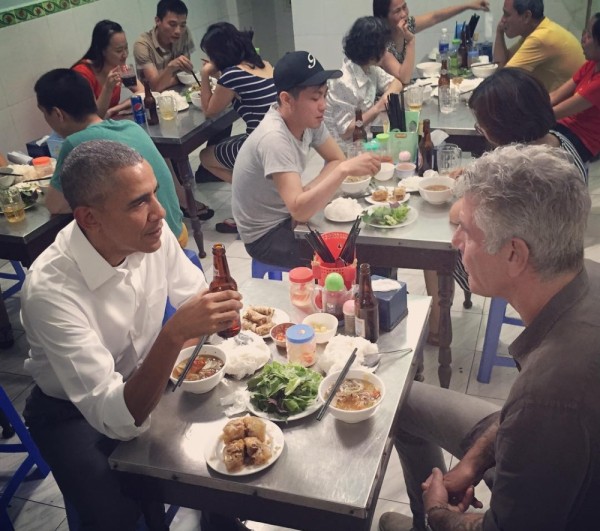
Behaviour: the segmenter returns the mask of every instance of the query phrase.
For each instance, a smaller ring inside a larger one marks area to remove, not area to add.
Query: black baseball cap
[[[288,91],[296,87],[320,86],[329,79],[342,77],[342,72],[339,70],[324,70],[322,66],[319,62],[311,53],[304,51],[287,52],[275,65],[273,79],[278,94],[283,91]]]

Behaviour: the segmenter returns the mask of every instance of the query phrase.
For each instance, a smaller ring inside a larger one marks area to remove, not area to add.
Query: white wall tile
[[[25,146],[26,142],[39,138],[51,132],[50,128],[46,123],[41,113],[37,108],[37,99],[33,96],[29,99],[11,106],[9,109],[13,119],[18,137],[23,140],[21,144],[15,147],[21,151],[25,151]]]

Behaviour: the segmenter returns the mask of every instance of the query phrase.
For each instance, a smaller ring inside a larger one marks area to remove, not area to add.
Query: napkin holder
[[[373,291],[378,301],[380,330],[388,332],[395,328],[408,313],[407,300],[407,288],[406,283],[398,280],[399,286],[396,290],[382,291]],[[372,275],[372,280],[382,279],[383,277],[376,275]]]

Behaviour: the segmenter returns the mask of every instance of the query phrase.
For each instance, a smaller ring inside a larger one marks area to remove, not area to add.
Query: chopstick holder
[[[182,373],[179,377],[175,385],[172,390],[173,393],[182,383],[189,372],[191,368],[193,363],[197,357],[201,349],[204,345],[209,336],[206,335],[201,337],[197,344]]]
[[[345,365],[337,379],[327,399],[319,411],[316,418],[319,422],[323,417],[336,394],[340,386],[344,380],[350,368],[356,357],[357,349],[356,347],[350,356],[347,361]]]

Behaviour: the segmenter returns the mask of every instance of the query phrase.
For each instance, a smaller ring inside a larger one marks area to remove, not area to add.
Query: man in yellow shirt
[[[567,30],[544,16],[543,0],[504,0],[503,15],[498,25],[493,51],[494,60],[501,66],[518,67],[531,72],[546,88],[550,92],[571,78],[584,61],[581,45],[575,36]],[[518,36],[522,38],[513,46],[508,49],[504,37],[513,38]]]

